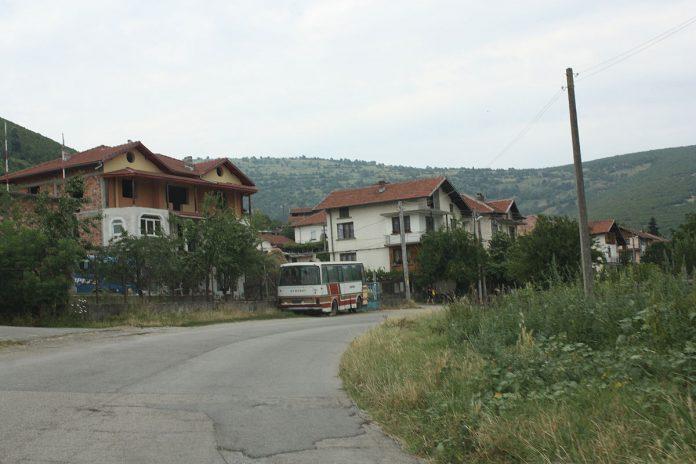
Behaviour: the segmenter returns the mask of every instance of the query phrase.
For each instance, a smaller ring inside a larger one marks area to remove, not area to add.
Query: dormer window
[[[222,177],[223,175],[223,171],[222,167],[218,166],[216,169],[216,172],[218,177]]]
[[[135,159],[134,153],[132,152],[127,152],[126,157],[126,158],[129,163],[133,163]]]

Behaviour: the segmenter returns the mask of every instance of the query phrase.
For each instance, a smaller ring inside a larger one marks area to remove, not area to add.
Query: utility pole
[[[567,68],[566,72],[570,119],[577,195],[581,254],[583,281],[585,296],[589,298],[593,297],[593,271],[591,259],[591,247],[588,222],[581,155],[576,105],[574,87],[574,77],[572,68]]]
[[[406,299],[410,301],[411,299],[410,286],[409,273],[408,262],[407,249],[405,240],[404,219],[403,202],[399,200],[398,204],[399,210],[399,221],[400,239],[401,245],[402,263],[405,288]]]
[[[473,233],[474,237],[480,244],[481,240],[480,217],[476,211],[473,211]],[[480,263],[478,263],[478,289],[479,303],[483,303],[483,296],[482,275],[482,271]],[[478,233],[477,230],[477,224],[478,226]]]
[[[9,163],[8,158],[9,160],[8,149],[8,141],[7,126],[7,122],[5,119],[4,124],[4,129],[5,137],[4,144],[5,172],[6,176],[10,175],[9,174]],[[9,192],[9,178],[10,177],[6,177],[6,191]]]

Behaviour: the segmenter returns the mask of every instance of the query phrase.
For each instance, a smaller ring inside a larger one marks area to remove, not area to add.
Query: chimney
[[[388,183],[388,182],[384,180],[380,180],[378,183],[379,189],[378,187],[378,192],[380,193],[384,193],[386,190],[386,186]]]
[[[477,200],[482,202],[485,201],[485,198],[483,194],[479,192],[479,193],[476,194],[476,198]]]
[[[194,170],[194,165],[192,156],[187,156],[183,158],[183,161],[186,168],[192,171]]]

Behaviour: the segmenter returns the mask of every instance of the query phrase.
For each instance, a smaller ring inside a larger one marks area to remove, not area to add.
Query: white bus
[[[358,262],[327,262],[315,263],[304,262],[300,263],[281,264],[278,290],[278,305],[280,309],[296,311],[318,311],[334,315],[341,311],[354,312],[367,303],[367,287],[365,283],[363,264]]]

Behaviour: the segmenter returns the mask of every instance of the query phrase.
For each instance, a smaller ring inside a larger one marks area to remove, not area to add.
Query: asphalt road
[[[353,338],[385,318],[417,312],[418,310],[369,313],[334,317],[255,321],[192,328],[145,331],[107,331],[77,334],[31,342],[28,346],[0,350],[0,463],[8,463],[219,463],[411,463],[420,462],[402,452],[397,444],[361,416],[341,388],[337,375],[340,356]]]

